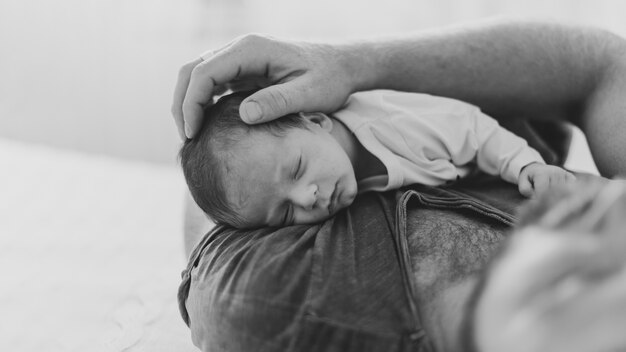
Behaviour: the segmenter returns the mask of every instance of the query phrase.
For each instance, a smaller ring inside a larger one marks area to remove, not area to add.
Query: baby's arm
[[[574,181],[576,179],[574,175],[560,167],[538,163],[532,163],[522,168],[519,176],[518,187],[521,194],[527,197],[530,197],[538,193],[541,193],[552,187]]]
[[[558,184],[563,184],[575,180],[575,175],[559,167],[545,164],[538,152],[529,146],[525,140],[502,127],[492,118],[478,111],[475,116],[475,132],[479,145],[477,152],[477,163],[482,170],[493,174],[496,170],[504,180],[518,184],[519,192],[526,197],[530,197],[537,193],[541,193]]]

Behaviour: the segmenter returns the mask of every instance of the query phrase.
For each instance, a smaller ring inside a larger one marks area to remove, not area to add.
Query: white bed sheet
[[[0,139],[0,351],[197,351],[191,344],[189,331],[178,314],[176,295],[181,271],[185,264],[182,235],[182,210],[184,187],[182,177],[176,168],[91,155]]]

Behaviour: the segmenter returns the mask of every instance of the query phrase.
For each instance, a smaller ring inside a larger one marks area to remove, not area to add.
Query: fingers
[[[563,280],[547,286],[543,298],[532,305],[526,307],[526,311],[533,311],[536,318],[535,327],[542,326],[550,327],[552,334],[557,334],[552,337],[554,343],[561,346],[547,349],[553,351],[607,351],[617,347],[625,348],[626,338],[623,333],[623,328],[626,321],[626,271],[623,265],[608,265],[604,263],[598,266],[596,262],[606,255],[606,248],[594,254],[589,260],[579,259],[579,268],[575,270]],[[562,346],[569,343],[567,337],[572,335],[584,330],[584,338],[574,342],[569,346]],[[593,268],[592,275],[588,275],[591,266]]]
[[[525,177],[520,178],[518,187],[519,189],[520,194],[524,196],[529,198],[532,197],[533,193],[533,186],[528,176],[526,174]]]
[[[189,83],[192,70],[203,60],[199,58],[184,65],[179,71],[177,82],[174,92],[173,101],[171,108],[171,112],[175,121],[179,134],[182,140],[185,140],[183,109],[183,104]]]
[[[577,300],[562,309],[563,318],[558,321],[563,327],[559,329],[564,330],[563,336],[568,333],[572,335],[579,331],[585,331],[584,339],[574,341],[570,347],[562,350],[570,350],[581,349],[581,345],[575,346],[576,343],[587,345],[582,351],[617,351],[626,349],[626,335],[622,332],[626,322],[626,269],[622,271],[604,278],[600,282],[596,281],[588,285],[586,292],[581,293]]]
[[[249,97],[242,104],[239,111],[244,122],[253,123],[266,122],[290,113],[320,111],[325,112],[334,111],[342,106],[353,89],[353,81],[345,68],[345,62],[339,52],[330,46],[324,45],[282,41],[260,35],[247,35],[237,39],[221,49],[204,55],[205,61],[198,59],[184,66],[180,72],[172,107],[172,112],[182,137],[192,138],[199,130],[205,109],[212,103],[214,97],[229,88],[235,90],[265,87]]]
[[[524,332],[517,341],[521,342],[529,338],[536,338],[543,339],[541,351],[578,351],[582,352],[623,350],[626,345],[626,337],[623,333],[623,328],[626,323],[626,286],[624,282],[626,271],[622,270],[616,274],[611,274],[593,281],[583,280],[572,278],[558,283],[548,289],[540,300],[521,308],[516,317],[511,320],[509,331]],[[542,335],[542,331],[550,332]]]
[[[184,118],[185,132],[188,138],[192,138],[199,129],[203,115],[204,108],[211,103],[213,98],[219,90],[231,82],[236,80],[240,77],[259,76],[266,76],[271,63],[273,64],[274,53],[267,46],[268,39],[257,36],[251,35],[239,39],[216,52],[208,60],[198,63],[192,70],[187,89],[182,105],[182,109]]]
[[[589,351],[623,349],[626,343],[623,327],[626,322],[626,241],[623,234],[626,187],[620,183],[596,184],[581,184],[574,185],[579,190],[571,197],[563,198],[560,203],[571,208],[569,213],[575,215],[575,227],[559,225],[557,231],[543,229],[539,227],[527,227],[515,234],[510,242],[505,255],[495,262],[476,311],[477,341],[494,346],[510,346],[532,338],[541,348],[533,349],[539,351]],[[552,180],[573,180],[572,175],[554,170],[548,174],[554,176]],[[589,227],[588,222],[597,223],[599,217],[595,214],[602,214],[601,226]],[[555,207],[549,207],[548,212],[558,212]],[[571,340],[571,336],[585,336]],[[582,331],[584,335],[575,335]]]
[[[511,289],[510,298],[514,301],[521,304],[541,293],[560,279],[577,270],[586,263],[595,261],[600,247],[595,239],[582,237],[570,238],[538,228],[529,227],[517,234],[503,267],[510,275],[514,274],[518,281],[503,289]]]
[[[582,238],[578,241],[570,241],[563,236],[534,227],[527,227],[514,235],[499,260],[493,263],[486,286],[477,303],[475,317],[477,342],[481,350],[502,351],[501,347],[509,345],[513,341],[519,341],[527,333],[536,334],[538,327],[527,322],[535,322],[536,312],[542,309],[545,302],[551,298],[552,287],[573,272],[584,261],[594,256],[597,252],[592,239]],[[487,348],[489,344],[492,348]]]
[[[575,182],[576,178],[573,174],[555,166],[545,166],[540,169],[534,169],[521,175],[525,177],[520,177],[519,186],[520,193],[525,196],[528,197],[545,192],[550,188],[559,185],[564,185],[571,182]],[[529,184],[531,185],[531,190],[527,189]]]
[[[542,193],[548,190],[550,186],[550,177],[547,175],[540,174],[542,175],[536,175],[533,179],[533,185],[534,193]]]
[[[586,225],[580,231],[599,232],[605,227],[609,227],[607,221],[612,224],[612,220],[617,220],[618,223],[623,220],[621,216],[617,217],[613,215],[615,210],[621,211],[622,214],[626,214],[623,210],[624,199],[626,194],[624,184],[616,181],[609,181],[597,189],[594,189],[593,195],[585,212],[578,220]],[[610,234],[614,231],[608,231]]]
[[[270,86],[255,93],[244,100],[240,107],[240,114],[243,120],[249,123],[260,123],[272,120],[279,117],[304,110],[304,103],[301,98],[307,96],[304,92],[303,82],[295,81],[291,81],[281,84]]]
[[[200,58],[194,60],[184,65],[179,71],[178,77],[175,89],[171,108],[171,112],[174,118],[181,139],[184,140],[195,131],[192,127],[188,134],[185,131],[186,126],[185,121],[185,116],[183,107],[193,72],[199,64],[210,59],[216,53],[226,49],[232,44],[232,42],[217,51],[212,51],[210,50],[200,55]],[[213,87],[213,94],[222,94],[227,89],[225,86]],[[209,101],[213,97],[208,97]]]

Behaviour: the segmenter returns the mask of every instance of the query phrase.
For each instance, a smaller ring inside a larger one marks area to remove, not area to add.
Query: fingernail
[[[262,113],[259,104],[255,102],[248,102],[244,104],[243,103],[242,111],[245,116],[246,116],[246,120],[249,122],[254,122],[258,120],[262,117]]]

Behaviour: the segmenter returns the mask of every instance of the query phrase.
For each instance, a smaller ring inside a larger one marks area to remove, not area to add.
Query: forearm
[[[518,116],[541,118],[567,115],[573,121],[585,112],[582,108],[592,96],[604,74],[612,64],[618,52],[622,52],[625,45],[621,38],[597,29],[528,22],[488,22],[414,34],[402,38],[363,42],[342,47],[347,57],[353,57],[351,68],[357,90],[384,88],[427,93],[452,97],[478,105],[490,115],[499,117]]]
[[[478,149],[476,155],[476,163],[479,168],[486,173],[499,176],[506,181],[511,183],[518,184],[521,171],[524,167],[532,163],[546,164],[538,152],[529,146],[524,139],[497,125],[497,123],[487,116],[479,115],[477,119],[476,127],[474,131],[478,145]]]
[[[257,35],[248,35],[234,41],[204,60],[193,60],[181,68],[172,106],[172,111],[180,131],[191,137],[198,131],[205,108],[222,89],[243,83],[267,86],[248,97],[240,106],[241,118],[249,123],[266,122],[293,112],[332,112],[340,109],[350,94],[356,91],[382,88],[447,96],[473,103],[488,114],[501,120],[510,118],[557,119],[570,121],[580,126],[585,133],[600,172],[607,176],[626,174],[626,139],[622,138],[626,130],[626,99],[622,98],[626,90],[626,41],[603,30],[552,24],[511,21],[507,23],[488,22],[408,35],[402,38],[373,40],[341,45],[316,44],[284,41]]]

